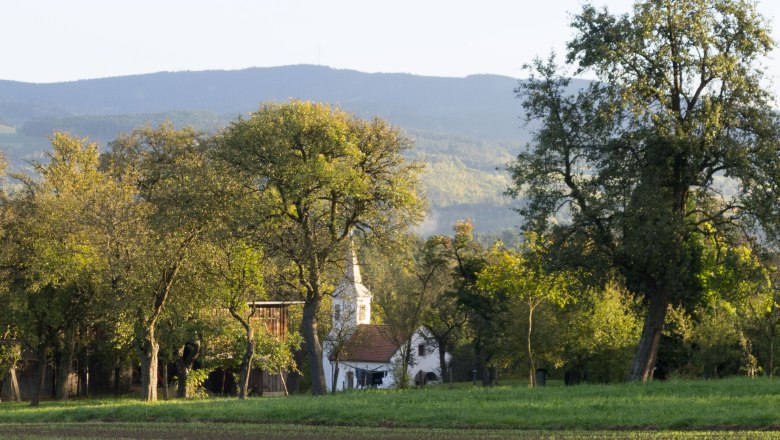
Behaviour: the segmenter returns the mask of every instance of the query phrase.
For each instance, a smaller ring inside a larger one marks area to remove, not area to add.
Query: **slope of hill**
[[[510,202],[502,195],[509,181],[502,169],[528,139],[521,120],[522,108],[513,91],[517,84],[517,79],[491,75],[480,75],[463,78],[424,77],[405,74],[372,74],[315,66],[301,65],[272,68],[257,68],[234,71],[173,72],[48,84],[0,81],[0,122],[16,127],[17,134],[0,136],[0,146],[17,162],[34,157],[47,147],[46,137],[54,130],[67,131],[105,143],[120,133],[145,124],[171,120],[178,126],[188,125],[208,131],[218,130],[238,115],[250,113],[263,101],[284,101],[292,98],[328,102],[365,118],[379,116],[399,125],[418,141],[412,157],[429,163],[428,171],[424,178],[432,209],[426,231],[446,233],[454,220],[471,216],[479,230],[498,230],[517,224],[519,219],[508,207]]]
[[[489,139],[517,139],[518,133],[520,106],[512,94],[518,80],[509,77],[482,75],[459,78],[424,77],[407,74],[369,74],[348,70],[338,70],[320,66],[301,65],[272,68],[256,68],[234,71],[172,72],[47,84],[34,84],[0,80],[0,119],[17,124],[21,123],[18,113],[22,111],[27,120],[36,110],[51,116],[104,115],[142,113],[159,113],[175,110],[197,110],[225,114],[246,113],[256,109],[260,101],[285,101],[293,97],[337,104],[363,117],[380,115],[408,128]]]

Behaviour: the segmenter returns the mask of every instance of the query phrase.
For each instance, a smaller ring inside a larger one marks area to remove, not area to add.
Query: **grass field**
[[[261,424],[145,423],[120,423],[88,422],[84,423],[33,424],[19,425],[0,425],[0,438],[25,439],[97,438],[130,439],[252,439],[274,440],[291,439],[312,440],[316,439],[331,440],[409,440],[414,439],[437,440],[454,440],[499,439],[518,440],[543,439],[703,439],[775,439],[780,438],[777,432],[751,431],[589,431],[496,430],[478,429],[468,430],[409,428],[383,428]]]
[[[224,438],[366,438],[389,439],[424,438],[428,439],[515,438],[735,438],[780,438],[780,381],[737,378],[716,381],[673,381],[638,384],[561,386],[530,389],[520,386],[501,386],[490,388],[463,386],[452,389],[445,386],[403,391],[397,390],[358,391],[323,397],[299,396],[280,398],[181,400],[146,404],[130,398],[75,400],[67,402],[45,402],[37,409],[24,404],[0,403],[0,438],[52,438],[63,437],[96,438],[214,438],[215,433]]]

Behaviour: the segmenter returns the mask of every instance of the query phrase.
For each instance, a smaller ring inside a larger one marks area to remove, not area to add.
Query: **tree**
[[[619,269],[631,290],[645,298],[647,312],[629,377],[643,382],[651,378],[667,308],[670,303],[694,303],[701,293],[701,237],[715,234],[725,237],[759,224],[764,232],[753,236],[777,237],[778,220],[777,188],[780,181],[777,117],[771,106],[771,96],[761,85],[762,72],[756,64],[774,45],[767,28],[752,2],[738,0],[648,1],[637,1],[632,14],[618,17],[587,4],[573,20],[575,36],[569,43],[567,61],[581,72],[594,72],[601,80],[574,92],[568,79],[562,77],[554,63],[535,62],[536,74],[517,89],[529,119],[540,122],[530,149],[509,166],[514,181],[511,196],[527,195],[529,204],[519,210],[530,228],[552,231],[563,255],[575,256],[580,264]],[[726,175],[737,187],[734,195],[723,195],[717,183]],[[557,213],[570,218],[553,225],[547,220]]]
[[[0,300],[5,306],[5,311],[0,317],[0,377],[10,376],[11,384],[10,384],[12,400],[21,400],[19,387],[15,371],[16,363],[21,357],[21,350],[20,343],[10,341],[18,333],[12,299],[9,291],[7,271],[6,262],[0,259]],[[7,165],[7,158],[0,152],[0,243],[6,243],[6,225],[10,222],[11,214],[10,205],[5,186],[5,177]],[[4,385],[4,381],[0,380],[0,391]],[[1,250],[6,251],[8,247],[2,246]]]
[[[142,400],[157,401],[158,344],[155,332],[166,305],[173,296],[200,295],[199,290],[182,288],[182,273],[192,268],[194,261],[193,254],[227,211],[224,205],[229,200],[226,179],[210,161],[208,153],[209,140],[190,129],[176,130],[168,123],[157,128],[147,127],[119,137],[111,143],[111,150],[105,158],[106,167],[114,171],[117,180],[132,183],[135,193],[124,192],[126,210],[117,222],[104,224],[103,234],[110,239],[110,254],[112,258],[112,284],[123,305],[135,315],[134,344],[141,360]],[[115,227],[121,223],[122,229]],[[180,298],[179,303],[187,303]]]
[[[741,311],[745,316],[747,323],[748,331],[753,334],[765,351],[764,372],[771,380],[774,376],[775,364],[775,354],[780,333],[780,308],[777,288],[773,286],[768,294],[758,295],[749,299],[744,310]]]
[[[761,265],[763,280],[752,286],[752,294],[737,308],[745,323],[746,330],[758,344],[758,349],[763,351],[764,363],[764,372],[770,379],[774,377],[776,347],[780,338],[780,293],[778,289],[778,257],[775,253],[764,258]]]
[[[630,367],[634,349],[641,330],[641,322],[635,310],[639,308],[637,302],[629,292],[617,281],[610,281],[606,285],[584,289],[577,297],[577,301],[557,311],[559,333],[557,346],[561,348],[561,360],[566,369],[565,378],[567,384],[573,384],[583,380],[593,383],[605,383],[625,380],[625,373]]]
[[[295,333],[290,334],[284,339],[271,334],[263,327],[259,329],[256,338],[258,355],[257,360],[257,364],[263,371],[278,373],[284,389],[284,394],[288,396],[288,391],[284,371],[297,371],[297,367],[293,355],[293,351],[297,350],[301,342],[301,338],[299,334]]]
[[[390,237],[421,219],[423,203],[417,192],[418,163],[406,162],[402,154],[412,143],[397,129],[380,120],[364,121],[322,104],[293,101],[285,104],[265,104],[247,119],[240,119],[227,128],[220,140],[219,156],[233,167],[257,201],[256,207],[247,221],[264,234],[263,249],[270,255],[291,262],[297,270],[297,281],[303,292],[304,307],[301,331],[309,360],[313,394],[326,394],[322,360],[322,349],[317,330],[317,312],[326,293],[325,273],[340,262],[353,229],[366,231],[377,237]]]
[[[457,222],[453,227],[454,234],[450,236],[439,236],[433,240],[440,248],[440,252],[450,260],[452,267],[452,274],[454,282],[454,289],[451,293],[455,299],[459,310],[463,311],[471,334],[474,353],[483,386],[490,386],[495,380],[495,371],[491,373],[491,367],[496,367],[492,363],[501,345],[501,335],[507,324],[508,301],[504,291],[491,294],[477,287],[477,276],[487,263],[487,251],[473,238],[473,226],[470,220]]]
[[[424,311],[422,319],[423,325],[438,348],[440,373],[443,381],[453,380],[447,364],[446,353],[452,351],[458,338],[467,322],[467,315],[462,304],[458,302],[456,291],[455,263],[447,251],[448,237],[440,236],[432,236],[426,243],[427,252],[436,257],[423,259],[427,272],[436,280],[433,284],[433,288],[431,303]]]
[[[55,397],[59,400],[67,399],[67,386],[80,329],[97,317],[107,304],[106,259],[96,238],[95,230],[89,221],[92,211],[111,185],[112,178],[98,169],[99,158],[97,144],[56,132],[51,138],[52,148],[47,163],[34,163],[33,167],[40,178],[18,175],[25,188],[15,198],[13,205],[15,215],[5,242],[10,269],[6,273],[11,293],[18,298],[10,303],[23,306],[16,309],[17,326],[27,343],[35,347],[40,375],[31,404],[37,405],[50,351],[54,350],[55,372]]]
[[[547,255],[544,240],[531,233],[527,233],[520,252],[515,253],[506,249],[499,243],[492,248],[488,258],[488,264],[477,275],[477,287],[488,292],[503,292],[509,297],[518,299],[528,307],[528,319],[526,331],[526,345],[528,360],[528,387],[536,387],[536,369],[532,347],[533,321],[535,309],[544,302],[552,302],[562,307],[574,298],[571,294],[572,280],[575,279],[574,274],[561,271],[552,271],[545,267]]]
[[[244,351],[240,368],[239,388],[238,395],[239,399],[247,399],[250,373],[258,347],[254,329],[251,321],[257,309],[249,304],[262,299],[267,299],[264,284],[264,275],[261,268],[262,264],[262,253],[247,244],[243,239],[225,238],[212,244],[211,258],[206,261],[204,265],[207,272],[211,273],[215,285],[220,293],[220,301],[244,331]]]
[[[13,401],[21,402],[21,395],[18,380],[16,374],[16,366],[22,356],[21,343],[11,340],[10,337],[13,334],[7,330],[0,334],[0,361],[0,387],[0,391],[6,385],[4,377],[8,377],[11,383],[7,386],[10,389],[11,399]]]
[[[399,346],[400,356],[396,379],[400,388],[405,388],[411,381],[408,368],[414,364],[414,347],[412,347],[412,338],[420,329],[433,301],[442,290],[450,287],[452,270],[449,259],[441,252],[441,248],[436,240],[424,242],[410,236],[405,245],[393,251],[392,257],[372,258],[380,264],[374,264],[372,272],[374,281],[372,289],[375,293],[376,303],[379,307],[379,314],[386,330],[386,337]],[[441,352],[445,349],[439,346]],[[445,375],[445,369],[440,373]]]

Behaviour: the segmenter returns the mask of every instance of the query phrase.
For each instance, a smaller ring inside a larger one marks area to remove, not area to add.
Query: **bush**
[[[592,290],[584,301],[569,308],[561,322],[566,324],[566,339],[563,356],[567,379],[573,382],[585,381],[593,383],[618,382],[624,380],[629,370],[635,347],[640,335],[641,323],[634,311],[638,306],[637,300],[624,289],[615,283],[611,283],[602,291]]]

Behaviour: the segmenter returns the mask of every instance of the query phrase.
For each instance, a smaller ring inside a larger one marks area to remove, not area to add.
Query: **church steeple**
[[[371,318],[371,299],[373,295],[362,283],[360,268],[355,249],[354,243],[350,240],[345,261],[345,270],[344,277],[332,294],[333,298],[333,322],[335,328],[344,325],[354,326],[362,324],[370,324]]]
[[[351,239],[350,241],[346,259],[345,272],[345,276],[346,280],[354,284],[362,284],[362,280],[360,272],[360,268],[354,246],[354,244]]]

